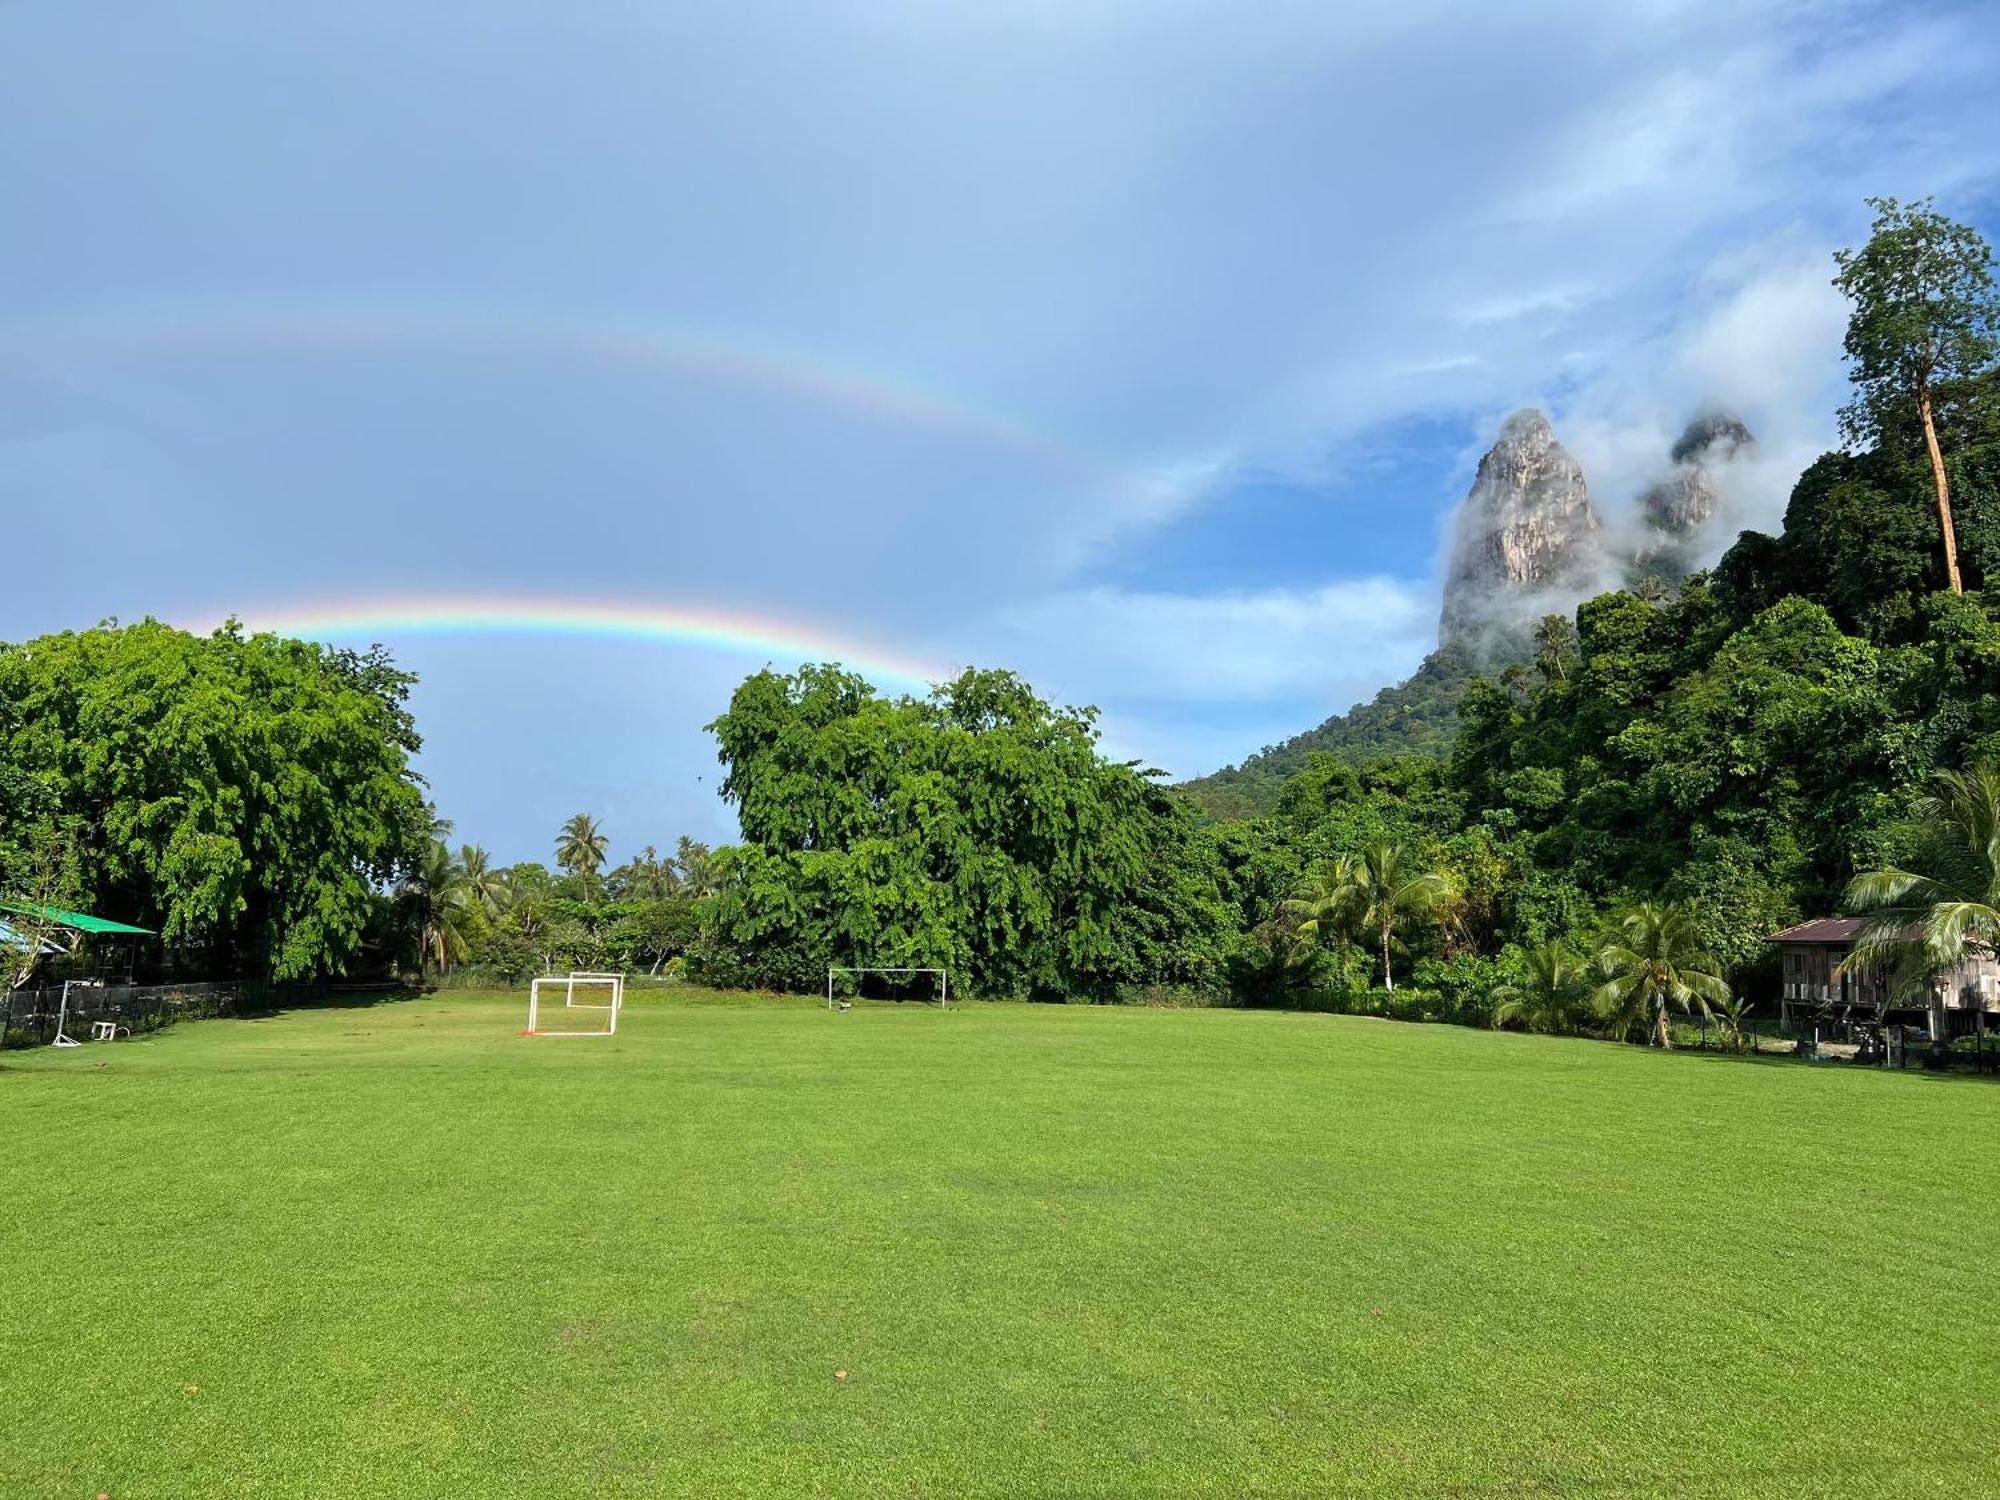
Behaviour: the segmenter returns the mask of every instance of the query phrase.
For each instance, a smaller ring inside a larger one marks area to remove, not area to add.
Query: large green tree
[[[342,971],[356,954],[387,886],[423,853],[430,815],[410,760],[420,743],[405,704],[411,679],[379,651],[355,653],[228,627],[203,637],[150,621],[49,636],[0,649],[0,795],[8,799],[4,820],[58,818],[78,828],[78,897],[93,910],[160,931],[175,961],[213,973],[251,972],[287,979]]]
[[[489,921],[505,913],[511,904],[513,893],[509,872],[492,864],[488,851],[480,846],[467,844],[461,847],[457,862],[462,873],[467,893],[474,907]]]
[[[1365,934],[1379,952],[1384,988],[1395,989],[1391,954],[1398,927],[1404,923],[1434,921],[1446,916],[1457,892],[1448,875],[1422,864],[1404,844],[1382,841],[1370,845],[1358,858],[1349,858],[1336,864],[1343,887],[1334,893],[1334,901],[1348,911],[1355,931]]]
[[[1941,394],[1985,371],[2000,350],[2000,315],[1996,311],[1991,248],[1975,230],[1937,213],[1929,199],[1906,205],[1890,197],[1866,200],[1876,213],[1869,242],[1858,251],[1838,251],[1835,284],[1854,304],[1844,343],[1857,393],[1841,414],[1843,432],[1852,441],[1872,444],[1913,411],[1922,433],[1933,484],[1948,589],[1963,592],[1948,472],[1938,433],[1937,407]]]
[[[968,671],[923,699],[879,697],[862,678],[833,666],[808,666],[789,676],[766,671],[747,679],[714,724],[725,794],[736,804],[745,842],[729,852],[706,959],[707,973],[801,988],[818,985],[828,964],[942,966],[970,993],[1093,998],[1127,985],[1218,983],[1228,917],[1219,895],[1215,850],[1194,828],[1194,817],[1135,767],[1108,762],[1098,753],[1093,711],[1051,707],[1009,672]]]
[[[687,835],[680,835],[671,864],[677,875],[679,887],[692,897],[699,899],[714,895],[721,889],[722,875],[721,864],[708,844],[694,839]]]

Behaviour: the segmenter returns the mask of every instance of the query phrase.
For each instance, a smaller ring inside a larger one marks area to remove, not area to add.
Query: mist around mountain
[[[1439,623],[1439,646],[1408,679],[1286,741],[1264,748],[1237,765],[1182,783],[1179,790],[1209,816],[1225,821],[1259,816],[1275,807],[1282,785],[1320,751],[1352,766],[1393,755],[1442,756],[1457,732],[1459,706],[1474,681],[1497,676],[1534,656],[1536,627],[1549,615],[1569,616],[1583,600],[1621,587],[1669,588],[1721,551],[1730,465],[1754,449],[1755,437],[1738,416],[1717,407],[1697,412],[1661,459],[1659,476],[1609,522],[1596,505],[1583,471],[1542,411],[1524,408],[1505,419],[1457,513]]]

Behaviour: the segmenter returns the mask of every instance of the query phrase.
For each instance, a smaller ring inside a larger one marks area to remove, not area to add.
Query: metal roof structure
[[[1850,944],[1864,924],[1864,918],[1816,918],[1800,923],[1769,936],[1766,941],[1782,944]]]
[[[0,911],[38,918],[72,930],[95,935],[114,934],[139,935],[153,935],[152,930],[95,916],[37,904],[0,901]]]

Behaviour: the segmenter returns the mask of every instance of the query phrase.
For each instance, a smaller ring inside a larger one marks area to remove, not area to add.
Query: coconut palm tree
[[[1330,938],[1351,936],[1353,928],[1353,895],[1357,882],[1356,862],[1352,855],[1342,854],[1317,868],[1311,875],[1309,887],[1303,895],[1282,901],[1280,911],[1297,919],[1293,932],[1296,943],[1301,947],[1316,945]]]
[[[468,844],[461,847],[458,861],[470,901],[489,919],[503,915],[512,903],[512,889],[508,870],[492,866],[489,853],[482,847]]]
[[[1867,918],[1841,967],[1844,972],[1887,973],[1890,993],[1897,1000],[1927,989],[1934,976],[1962,961],[1970,953],[1991,953],[2000,947],[2000,769],[1989,763],[1937,774],[1915,813],[1916,844],[1908,868],[1891,867],[1858,874],[1846,890],[1846,904]]]
[[[594,818],[584,813],[578,813],[565,823],[557,841],[556,859],[559,866],[582,880],[587,887],[594,887],[608,851],[608,837]]]
[[[1638,902],[1613,921],[1599,945],[1595,963],[1602,981],[1592,997],[1607,1015],[1613,1035],[1628,1036],[1634,1028],[1651,1023],[1655,1043],[1665,1049],[1672,1046],[1666,1014],[1670,1006],[1686,1014],[1697,1010],[1706,1015],[1730,993],[1719,964],[1705,949],[1692,914],[1682,904]]]
[[[1526,950],[1524,955],[1526,974],[1520,983],[1500,986],[1491,992],[1493,1024],[1497,1027],[1515,1019],[1534,1032],[1574,1033],[1588,1000],[1590,969],[1584,958],[1561,940],[1550,940]]]
[[[682,889],[689,895],[698,899],[716,894],[722,887],[722,867],[708,845],[682,834],[678,841],[673,863],[679,872]]]
[[[1317,937],[1323,929],[1366,936],[1379,945],[1385,989],[1394,990],[1391,951],[1395,928],[1403,919],[1422,920],[1444,916],[1457,896],[1451,878],[1437,871],[1420,869],[1402,845],[1383,840],[1357,856],[1340,855],[1316,875],[1314,886],[1308,896],[1285,903],[1285,910],[1303,918],[1298,930]]]
[[[679,890],[680,880],[672,860],[660,858],[656,847],[648,844],[636,858],[613,870],[606,878],[606,889],[614,899],[652,901],[661,901],[674,896]]]
[[[420,968],[429,969],[434,963],[439,973],[447,971],[451,963],[466,957],[468,945],[464,929],[475,906],[463,868],[442,841],[433,840],[402,882],[398,894],[405,905],[417,937]]]

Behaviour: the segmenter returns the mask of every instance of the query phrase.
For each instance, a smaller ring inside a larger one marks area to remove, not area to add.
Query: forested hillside
[[[1430,654],[1408,680],[1379,690],[1376,696],[1279,745],[1267,747],[1237,765],[1179,784],[1175,790],[1208,817],[1219,820],[1242,820],[1274,811],[1286,780],[1304,768],[1313,753],[1325,753],[1348,765],[1360,765],[1383,757],[1409,754],[1439,756],[1447,754],[1457,730],[1459,707],[1471,682],[1480,675],[1464,645],[1447,645]]]

